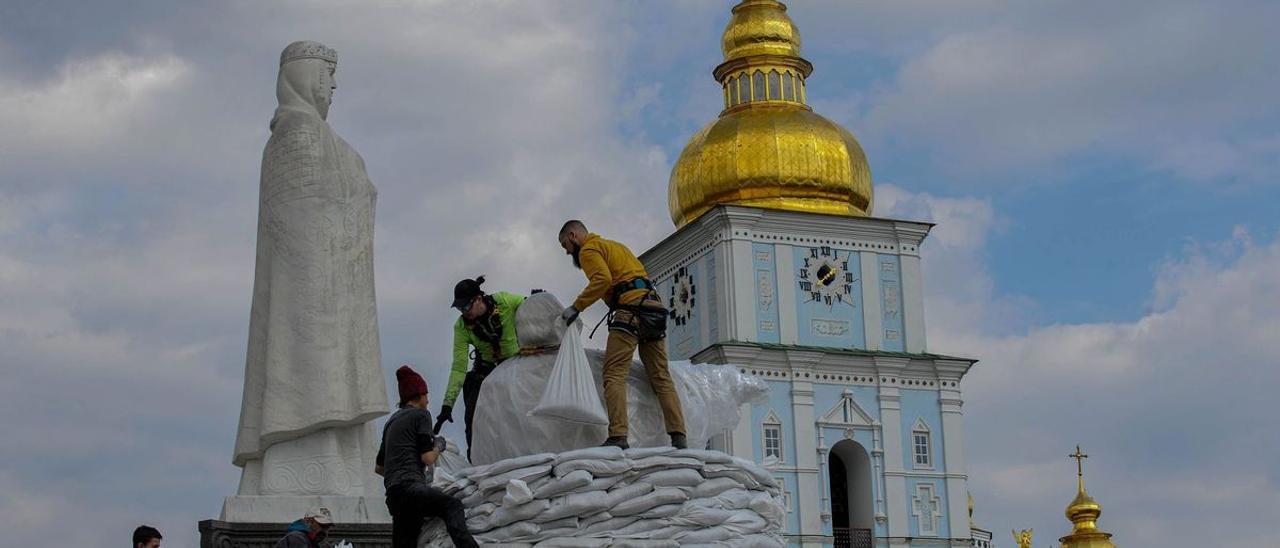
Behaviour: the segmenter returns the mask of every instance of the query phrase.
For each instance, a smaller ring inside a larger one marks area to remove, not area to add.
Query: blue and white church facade
[[[848,217],[720,204],[686,225],[640,257],[673,314],[667,325],[670,359],[689,359],[697,363],[731,363],[761,378],[771,387],[768,404],[745,406],[739,427],[716,438],[715,448],[771,466],[785,490],[787,538],[794,546],[972,546],[964,456],[961,380],[976,360],[929,353],[926,336],[919,248],[933,226],[928,223],[866,217]]]

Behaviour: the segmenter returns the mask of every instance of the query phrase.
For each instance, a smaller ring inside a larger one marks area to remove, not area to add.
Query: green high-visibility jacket
[[[494,299],[495,306],[491,314],[497,315],[502,326],[496,362],[492,345],[481,337],[469,327],[460,315],[454,326],[453,359],[448,384],[444,398],[443,404],[452,407],[455,402],[463,384],[468,368],[468,361],[471,346],[476,348],[482,358],[496,364],[518,353],[519,349],[515,326],[515,316],[518,308],[527,297],[504,292],[498,292],[488,295]]]

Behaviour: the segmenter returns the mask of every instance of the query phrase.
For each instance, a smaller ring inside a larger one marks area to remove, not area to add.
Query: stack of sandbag
[[[616,447],[597,447],[556,454],[546,453],[509,459],[460,471],[454,482],[443,486],[445,492],[461,498],[467,510],[467,526],[482,544],[509,546],[571,546],[659,547],[696,546],[780,547],[784,512],[777,483],[765,470],[748,461],[715,451],[656,448],[620,449]],[[423,546],[450,546],[441,525],[431,523],[419,543]]]

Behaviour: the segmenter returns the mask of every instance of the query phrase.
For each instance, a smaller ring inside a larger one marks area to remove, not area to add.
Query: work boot
[[[678,433],[669,433],[673,447],[677,449],[687,449],[687,439],[685,434],[676,432]]]
[[[629,449],[629,444],[626,436],[611,436],[606,439],[602,446],[615,446],[625,450],[625,449]]]

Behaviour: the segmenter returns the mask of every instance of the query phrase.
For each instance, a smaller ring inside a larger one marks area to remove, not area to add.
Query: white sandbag
[[[625,473],[632,470],[632,462],[626,459],[607,460],[603,459],[577,459],[555,465],[554,472],[557,477],[563,477],[576,470],[587,470],[595,477],[610,476]]]
[[[628,483],[635,477],[634,474],[627,473],[611,476],[606,476],[594,478],[590,484],[581,491],[605,490],[609,490],[617,486]]]
[[[548,510],[550,503],[544,500],[535,500],[526,504],[511,506],[501,506],[492,514],[483,518],[483,522],[475,528],[483,531],[502,527],[517,522],[526,522],[533,523],[532,518]]]
[[[641,459],[652,456],[667,455],[676,451],[675,447],[666,446],[661,447],[644,447],[630,448],[623,451],[623,455],[627,458],[634,460]]]
[[[446,450],[439,455],[432,469],[432,484],[438,487],[442,487],[456,481],[460,472],[471,466],[459,450],[457,445],[446,437]]]
[[[620,502],[609,510],[614,516],[627,516],[641,513],[655,507],[668,504],[682,503],[688,500],[688,495],[676,488],[664,487],[655,490],[649,494]]]
[[[719,464],[728,464],[733,462],[733,457],[725,453],[718,451],[699,449],[684,449],[677,450],[669,454],[669,456],[695,459],[704,463]]]
[[[678,469],[673,469],[661,470],[643,475],[640,480],[658,487],[682,487],[695,488],[704,482],[704,478],[697,470],[676,468]]]
[[[765,519],[755,512],[750,510],[740,510],[733,513],[731,517],[719,526],[731,532],[736,536],[743,536],[764,531],[767,527],[767,523]]]
[[[695,526],[710,526],[722,523],[730,518],[736,510],[723,509],[701,503],[695,500],[693,504],[684,505],[676,516],[669,521],[673,524]]]
[[[582,459],[614,459],[623,458],[625,453],[624,450],[616,446],[601,446],[597,447],[590,447],[571,450],[558,454],[555,461],[556,464]]]
[[[539,523],[539,525],[543,532],[561,528],[578,528],[580,524],[580,519],[575,516],[547,522]],[[559,535],[550,535],[554,537]]]
[[[537,406],[528,413],[533,416],[553,418],[572,423],[594,425],[608,425],[608,419],[592,374],[588,360],[582,345],[579,325],[564,332],[553,369]]]
[[[617,517],[590,525],[582,531],[585,535],[590,536],[610,533],[639,520],[639,516],[628,516],[626,517]]]
[[[643,472],[645,470],[655,468],[663,469],[682,468],[700,469],[704,466],[703,462],[693,458],[664,456],[663,455],[646,457],[638,460],[631,461],[631,468],[635,470]]]
[[[640,514],[641,519],[654,520],[669,518],[678,514],[684,506],[683,502],[658,506],[650,509]]]
[[[740,457],[733,457],[733,463],[748,473],[751,474],[756,481],[763,486],[768,487],[777,487],[776,480],[768,471],[751,461]]]
[[[728,539],[735,535],[731,531],[722,527],[704,527],[694,530],[688,531],[675,535],[675,539],[681,542],[682,545],[687,545],[703,543],[711,543]]]
[[[540,547],[555,548],[596,548],[606,545],[601,543],[599,539],[564,537],[557,537],[555,538],[549,538],[538,543],[536,546]]]
[[[541,401],[556,361],[557,354],[544,353],[539,355],[518,355],[508,359],[488,377],[482,387],[477,407],[485,411],[476,415],[471,455],[474,464],[497,462],[506,458],[545,452],[557,453],[598,445],[609,435],[605,424],[580,424],[528,414]],[[705,447],[711,437],[737,426],[742,404],[767,402],[768,387],[763,380],[741,372],[737,366],[671,362],[670,369],[684,412],[688,442],[692,447]],[[633,447],[670,446],[660,406],[641,363],[634,359],[627,377],[629,440]],[[516,314],[517,339],[523,348],[558,344],[561,338],[539,340],[548,333],[565,331],[564,322],[558,318],[563,306],[549,293],[540,293],[527,298]],[[602,386],[603,352],[592,349],[585,352],[595,387]]]
[[[553,467],[549,464],[533,466],[513,470],[497,475],[489,477],[481,481],[478,486],[480,492],[491,492],[498,489],[503,489],[509,481],[518,479],[527,482],[534,480],[551,472]]]
[[[753,493],[744,489],[731,489],[709,499],[701,499],[690,502],[692,504],[705,504],[720,508],[731,509],[739,509],[748,508],[751,502],[754,497]]]
[[[642,536],[649,532],[666,526],[667,524],[662,520],[644,519],[642,518],[628,525],[614,531],[609,535],[615,538],[622,538]]]
[[[476,506],[467,508],[466,513],[467,517],[474,517],[472,516],[480,517],[490,515],[497,509],[497,505],[492,503],[484,503]]]
[[[547,522],[574,516],[581,517],[610,508],[612,499],[608,491],[589,491],[572,493],[549,500],[550,505],[547,511],[533,518],[534,520]]]
[[[680,525],[667,525],[667,526],[648,532],[649,539],[673,539],[693,529],[688,526]]]
[[[472,535],[478,540],[483,543],[491,543],[495,544],[500,543],[504,546],[509,546],[508,541],[536,535],[540,530],[539,525],[529,522],[519,522],[503,527],[478,534]]]
[[[759,493],[752,498],[748,506],[752,510],[768,521],[770,526],[780,528],[785,515],[785,509],[781,501],[774,497],[765,493]]]
[[[583,529],[595,523],[606,521],[613,518],[612,514],[606,511],[580,518],[579,519],[579,527]]]
[[[726,477],[731,478],[749,489],[756,489],[761,487],[760,483],[749,473],[739,468],[724,465],[712,464],[702,467],[702,475],[709,479],[715,478]]]
[[[637,539],[617,539],[609,546],[612,548],[680,548],[680,544],[673,540]]]
[[[532,501],[534,497],[533,493],[525,481],[520,480],[511,480],[508,484],[502,502],[503,506],[512,505],[520,505]]]
[[[556,459],[556,455],[549,453],[541,453],[539,454],[529,455],[508,459],[491,464],[477,471],[472,472],[468,477],[475,481],[481,481],[484,479],[501,475],[513,470],[535,466],[554,462]]]
[[[733,489],[741,489],[743,486],[733,478],[723,477],[708,480],[702,483],[695,488],[691,496],[695,499],[707,499]]]
[[[534,490],[533,495],[535,498],[544,499],[554,497],[558,495],[572,491],[580,490],[592,483],[593,477],[589,471],[585,470],[576,470],[562,477],[557,477],[551,479]]]

